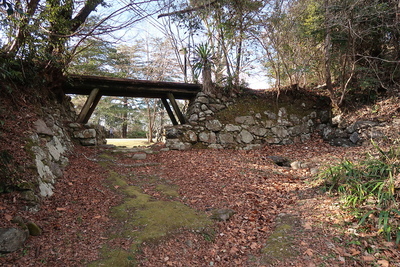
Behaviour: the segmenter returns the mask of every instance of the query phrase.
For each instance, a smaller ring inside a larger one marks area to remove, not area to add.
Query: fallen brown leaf
[[[308,249],[303,253],[306,254],[309,256],[313,256],[314,255],[313,250],[309,248],[310,249]]]
[[[362,256],[362,260],[369,262],[370,261],[374,261],[375,259],[375,257],[371,255],[365,255],[367,256]]]
[[[5,214],[4,216],[7,221],[11,221],[13,217],[13,216],[9,214]]]
[[[389,267],[389,261],[385,260],[378,260],[377,262],[380,266],[385,267]]]

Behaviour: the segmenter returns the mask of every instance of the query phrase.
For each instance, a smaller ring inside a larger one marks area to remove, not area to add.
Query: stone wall
[[[57,179],[63,175],[63,170],[68,164],[68,155],[74,149],[75,144],[88,146],[92,145],[105,144],[105,130],[101,127],[93,125],[86,125],[72,122],[76,120],[76,113],[70,101],[66,101],[63,106],[55,102],[52,108],[43,107],[41,119],[38,119],[32,126],[32,132],[28,138],[28,145],[25,147],[32,156],[33,167],[37,172],[37,183],[28,183],[24,185],[22,197],[30,203],[30,209],[36,209],[39,207],[40,199],[44,197],[48,197],[54,194],[53,189]]]
[[[92,124],[85,124],[73,122],[67,124],[67,128],[69,131],[70,135],[72,139],[78,141],[81,145],[86,146],[93,146],[97,145],[106,144],[106,130],[103,126]]]
[[[63,169],[68,165],[68,153],[73,149],[73,144],[68,132],[63,122],[66,118],[73,119],[74,113],[69,103],[65,103],[65,105],[60,105],[54,102],[54,107],[42,107],[40,119],[34,122],[32,126],[32,131],[28,138],[27,144],[25,148],[32,156],[33,168],[37,173],[37,182],[29,183],[26,184],[22,196],[29,204],[29,209],[38,209],[41,197],[47,197],[53,195],[54,185],[57,179],[63,175]]]
[[[166,140],[166,145],[169,149],[182,150],[189,149],[193,146],[221,149],[225,148],[242,149],[253,149],[258,148],[265,144],[288,144],[307,140],[320,124],[329,123],[330,119],[330,110],[329,105],[318,103],[319,99],[308,98],[305,95],[304,102],[297,98],[295,102],[290,98],[280,100],[281,102],[276,104],[274,98],[262,99],[252,102],[255,96],[244,99],[240,97],[231,97],[233,98],[210,96],[200,93],[189,107],[187,115],[189,122],[184,125],[170,126],[165,128]],[[236,115],[229,118],[220,115],[225,112],[229,112]]]
[[[395,117],[391,120],[367,119],[361,119],[354,121],[347,120],[343,115],[339,115],[332,118],[332,123],[328,125],[321,125],[321,134],[323,139],[331,144],[331,145],[336,146],[349,147],[361,145],[369,145],[372,140],[377,141],[386,141],[389,143],[395,143],[396,140],[400,140],[400,119]]]

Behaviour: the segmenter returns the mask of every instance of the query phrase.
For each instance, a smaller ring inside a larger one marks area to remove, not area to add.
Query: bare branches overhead
[[[189,13],[200,10],[206,8],[207,8],[217,3],[218,1],[219,0],[214,0],[209,3],[198,6],[197,7],[189,8],[181,10],[168,13],[161,14],[157,17],[159,18],[169,16],[182,14]]]

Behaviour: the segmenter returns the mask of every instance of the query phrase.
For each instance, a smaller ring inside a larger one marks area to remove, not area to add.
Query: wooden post
[[[98,93],[95,98],[90,108],[83,121],[83,123],[85,123],[86,124],[89,120],[95,109],[102,97],[102,95]]]
[[[186,123],[186,119],[185,118],[181,112],[179,108],[175,99],[175,98],[172,93],[168,93],[167,95],[169,100],[170,100],[172,106],[181,124],[185,124]]]
[[[174,125],[178,125],[178,123],[174,115],[172,110],[167,101],[167,99],[163,98],[161,99],[164,106],[173,124]]]
[[[97,98],[98,92],[99,94],[99,89],[93,89],[87,99],[77,119],[77,122],[81,123],[87,123],[87,121],[85,122],[85,120],[90,110],[92,105]],[[101,99],[101,96],[100,97]],[[96,104],[97,106],[97,103]],[[93,109],[94,111],[94,108]],[[90,115],[89,116],[90,118]]]

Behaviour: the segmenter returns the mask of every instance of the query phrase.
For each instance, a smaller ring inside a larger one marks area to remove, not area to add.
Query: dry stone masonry
[[[258,148],[265,144],[287,144],[304,141],[310,138],[312,133],[316,130],[318,125],[322,123],[329,123],[330,119],[330,114],[328,105],[323,109],[320,108],[321,105],[315,105],[309,101],[298,102],[299,106],[295,107],[290,103],[281,103],[281,105],[265,105],[265,108],[252,106],[251,99],[246,108],[246,103],[241,103],[240,113],[235,111],[241,98],[233,98],[210,96],[203,93],[199,93],[195,100],[191,104],[188,109],[189,124],[166,127],[166,145],[169,149],[180,150],[185,150],[195,146],[219,149],[229,148],[250,150]],[[229,110],[232,114],[239,113],[230,120],[221,119],[219,115],[225,110]]]
[[[34,127],[34,131],[30,138],[30,145],[29,150],[33,153],[35,167],[38,173],[38,180],[39,196],[44,197],[51,196],[53,193],[53,187],[55,180],[63,175],[63,169],[68,163],[67,155],[72,147],[70,138],[59,121],[56,113],[48,113],[45,119],[40,119],[35,122]],[[25,198],[33,203],[36,202],[35,190],[27,190],[25,193]]]
[[[68,165],[68,153],[73,150],[74,142],[79,144],[88,146],[92,145],[105,144],[105,130],[98,126],[75,123],[66,123],[65,119],[72,121],[75,120],[76,115],[74,109],[68,105],[68,107],[60,108],[44,108],[43,112],[45,115],[34,123],[32,134],[30,135],[28,144],[26,149],[31,153],[34,167],[37,171],[37,184],[28,183],[21,188],[23,191],[23,198],[30,203],[29,209],[35,210],[39,208],[40,198],[52,196],[55,182],[58,178],[62,177],[64,168]]]
[[[70,131],[70,134],[73,139],[78,141],[81,145],[86,146],[92,146],[106,144],[106,131],[104,127],[99,125],[89,124],[85,124],[72,122],[68,124],[68,127]]]
[[[365,120],[359,120],[352,122],[340,115],[333,117],[332,119],[332,123],[328,125],[321,125],[321,133],[324,140],[335,146],[349,147],[359,145],[368,145],[373,140],[377,141],[380,140],[391,140],[392,142],[399,139],[400,135],[400,118],[393,118],[391,122],[387,121]]]

